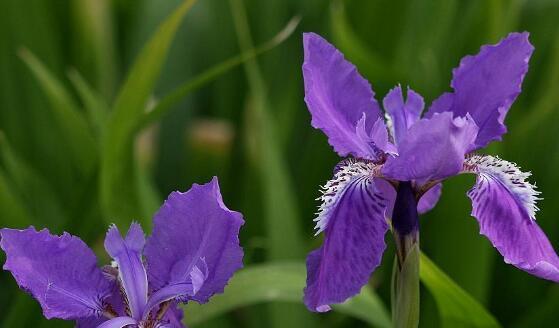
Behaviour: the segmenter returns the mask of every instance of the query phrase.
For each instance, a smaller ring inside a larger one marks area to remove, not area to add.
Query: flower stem
[[[419,291],[419,244],[418,240],[409,236],[405,236],[397,245],[398,250],[394,264],[392,279],[392,315],[393,323],[395,328],[414,328],[418,327],[419,321],[420,296]],[[405,246],[400,249],[400,245]],[[415,242],[411,240],[415,239]]]
[[[417,209],[417,200],[416,193],[410,182],[400,182],[397,189],[397,193],[392,218],[392,231],[394,236],[396,247],[396,258],[394,264],[392,279],[392,315],[394,327],[399,328],[414,328],[418,327],[419,321],[419,308],[420,304],[419,293],[419,260],[420,256],[419,245],[419,221]]]

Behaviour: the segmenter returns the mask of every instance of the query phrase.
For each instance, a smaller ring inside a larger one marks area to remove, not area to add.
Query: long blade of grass
[[[282,302],[298,304],[302,307],[303,289],[305,285],[306,271],[304,263],[272,263],[252,266],[236,273],[227,286],[224,294],[214,296],[208,304],[200,305],[193,303],[188,304],[185,308],[185,323],[193,326],[233,310],[251,305],[268,302]],[[377,295],[368,288],[364,288],[360,294],[345,303],[333,306],[333,310],[362,320],[375,327],[391,327],[389,314]]]
[[[51,72],[44,66],[42,62],[27,49],[21,49],[19,55],[31,71],[50,102],[51,108],[60,128],[64,132],[77,168],[86,176],[90,174],[96,162],[97,149],[95,141],[86,121],[70,94],[59,80],[55,78]]]
[[[102,97],[85,79],[75,68],[68,71],[68,76],[79,95],[88,115],[88,120],[95,130],[99,133],[103,127],[109,113],[109,106]]]
[[[300,21],[300,17],[295,15],[282,30],[271,39],[258,47],[245,51],[240,54],[226,60],[210,68],[188,81],[182,84],[166,95],[147,113],[145,114],[140,123],[138,129],[141,129],[150,124],[158,120],[164,115],[176,104],[192,92],[212,81],[223,74],[244,63],[256,57],[273,49],[284,42],[294,32]]]
[[[137,182],[139,174],[142,174],[134,161],[133,146],[135,128],[143,115],[148,101],[152,93],[173,39],[180,24],[186,14],[196,1],[192,0],[184,0],[179,6],[159,27],[141,51],[130,70],[113,106],[113,110],[108,120],[103,139],[100,198],[107,218],[119,224],[124,225],[132,219],[143,221],[152,214],[155,208],[145,208],[146,203],[152,204],[156,202],[152,200],[143,201],[141,195],[149,195],[154,193],[148,192],[141,192]]]
[[[244,65],[250,90],[250,103],[248,117],[252,116],[253,126],[249,127],[248,133],[254,133],[250,138],[256,142],[256,167],[258,168],[264,191],[264,207],[266,219],[268,244],[267,253],[270,260],[298,259],[302,257],[305,249],[298,220],[298,213],[293,196],[295,195],[288,171],[279,147],[278,140],[270,114],[271,106],[267,97],[267,89],[259,67],[255,59],[250,59]],[[272,323],[276,326],[306,327],[313,326],[316,321],[305,310],[277,304],[271,306]],[[253,44],[244,6],[242,0],[230,0],[234,23],[241,50],[245,52],[253,48]],[[285,242],[288,237],[290,242]]]

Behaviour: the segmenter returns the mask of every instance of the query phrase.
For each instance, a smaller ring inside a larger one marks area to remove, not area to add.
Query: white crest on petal
[[[466,158],[464,165],[464,172],[473,173],[477,174],[483,178],[497,180],[503,184],[520,203],[527,212],[530,218],[535,220],[535,214],[539,209],[535,203],[543,198],[538,197],[541,193],[537,191],[535,185],[526,180],[531,176],[531,172],[522,172],[518,166],[514,163],[506,161],[495,156],[485,155],[473,155]]]
[[[348,159],[343,161],[336,166],[334,177],[323,186],[320,187],[321,196],[316,199],[321,201],[321,203],[316,214],[317,215],[314,220],[316,223],[315,227],[316,231],[315,235],[317,235],[326,229],[330,215],[330,213],[335,207],[339,199],[343,194],[345,189],[354,181],[364,179],[366,183],[370,183],[371,179],[379,169],[378,165],[369,161],[350,159]]]

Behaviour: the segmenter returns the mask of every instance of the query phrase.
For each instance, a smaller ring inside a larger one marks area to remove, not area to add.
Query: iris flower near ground
[[[400,85],[391,90],[383,100],[384,114],[376,100],[371,86],[334,46],[316,34],[306,33],[304,37],[304,65],[305,100],[312,117],[312,126],[320,129],[327,135],[329,143],[341,157],[349,157],[338,164],[334,171],[334,177],[323,187],[316,228],[325,235],[322,247],[310,253],[307,259],[307,285],[305,289],[305,303],[311,311],[328,311],[332,303],[339,303],[358,293],[380,262],[385,248],[385,233],[391,228],[396,244],[398,263],[401,267],[411,249],[419,243],[419,215],[435,207],[441,192],[441,181],[463,173],[477,175],[475,186],[467,193],[472,202],[472,216],[478,220],[482,232],[502,255],[505,262],[541,278],[559,282],[559,259],[549,241],[535,221],[539,191],[526,179],[531,175],[521,171],[515,164],[493,156],[477,154],[476,151],[501,138],[506,131],[505,116],[519,93],[533,49],[528,39],[528,33],[512,33],[495,45],[485,45],[477,55],[464,57],[453,73],[452,91],[443,94],[424,111],[424,99],[408,87],[405,97]]]
[[[153,328],[175,328],[184,327],[181,322],[182,312],[176,305],[190,301],[205,303],[216,293],[221,293],[234,272],[242,267],[243,250],[239,245],[239,229],[244,222],[240,213],[229,210],[222,201],[217,178],[204,185],[194,185],[187,193],[173,192],[155,215],[153,232],[147,241],[140,225],[133,222],[124,240],[116,226],[110,226],[105,241],[105,249],[113,260],[112,265],[98,268],[96,256],[79,238],[66,233],[61,236],[52,236],[47,229],[37,231],[32,227],[24,230],[2,229],[0,245],[8,257],[3,269],[11,271],[19,286],[33,295],[39,302],[47,319],[56,318],[77,321],[77,327],[119,328],[124,327]]]

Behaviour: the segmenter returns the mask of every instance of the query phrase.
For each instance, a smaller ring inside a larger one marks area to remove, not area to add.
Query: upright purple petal
[[[389,158],[383,168],[382,173],[387,177],[401,181],[421,180],[422,181],[443,179],[456,174],[461,171],[465,155],[469,150],[476,138],[477,127],[471,118],[453,118],[451,113],[447,112],[435,115],[429,119],[421,119],[409,129],[404,140],[399,144],[397,157]]]
[[[528,39],[529,33],[512,33],[495,45],[489,45],[483,46],[477,55],[464,57],[459,66],[453,72],[453,80],[451,85],[455,93],[446,93],[439,100],[435,101],[430,109],[429,116],[434,113],[451,110],[455,116],[464,116],[469,112],[480,129],[475,144],[477,148],[481,148],[494,140],[500,140],[502,135],[507,131],[504,122],[506,114],[520,92],[523,79],[528,69],[528,63],[534,49]]]
[[[535,202],[539,193],[535,191],[535,187],[525,180],[530,174],[521,172],[514,164],[491,156],[475,156],[468,159],[465,166],[469,172],[477,173],[477,180],[475,186],[467,193],[472,201],[472,215],[479,221],[481,234],[485,235],[503,256],[506,263],[511,264],[533,275],[559,283],[559,258],[546,236],[534,220],[534,216],[537,209]]]
[[[240,213],[228,209],[223,202],[219,189],[218,181],[215,177],[211,182],[204,185],[195,184],[187,193],[173,192],[155,215],[153,233],[147,241],[145,252],[148,266],[148,276],[152,290],[156,291],[168,285],[187,283],[192,283],[197,292],[192,298],[199,302],[206,302],[213,294],[222,292],[233,273],[242,267],[243,250],[239,245],[238,233],[244,222]]]
[[[375,188],[374,182],[367,169],[361,170],[359,163],[350,162],[339,170],[334,179],[337,183],[328,184],[323,198],[324,202],[320,209],[318,229],[325,228],[325,238],[322,247],[310,253],[307,259],[307,285],[304,291],[304,302],[310,310],[319,312],[328,311],[332,303],[340,303],[352,296],[356,295],[367,282],[371,274],[380,263],[385,247],[384,236],[388,228],[384,215],[386,202]],[[344,177],[347,172],[352,174],[346,181]]]
[[[5,251],[7,259],[3,269],[10,271],[21,288],[31,293],[40,303],[46,318],[74,319],[78,318],[98,315],[103,312],[103,300],[110,294],[111,288],[109,281],[105,279],[101,271],[97,266],[97,260],[94,254],[82,240],[67,233],[60,236],[53,236],[45,229],[38,232],[35,228],[31,227],[25,230],[1,229],[0,234],[1,238],[0,247]]]
[[[428,212],[434,208],[438,201],[441,195],[442,191],[442,184],[438,183],[426,192],[420,199],[418,203],[418,207],[417,209],[419,214],[423,214]]]
[[[419,120],[422,111],[424,107],[424,101],[422,97],[414,91],[408,88],[407,97],[406,101],[404,103],[404,99],[401,88],[402,87],[398,86],[391,90],[383,100],[383,104],[384,108],[392,120],[393,126],[393,135],[396,145],[397,145],[404,139],[408,129]]]
[[[132,223],[125,239],[123,239],[117,227],[113,225],[107,233],[105,240],[105,248],[107,252],[115,261],[118,266],[119,275],[130,309],[132,318],[139,320],[141,319],[147,302],[148,288],[146,271],[142,261],[142,253],[145,242],[145,237],[141,226],[136,223]]]
[[[347,61],[341,52],[317,34],[311,33],[305,33],[303,37],[304,41],[304,55],[303,72],[305,87],[305,100],[312,116],[312,126],[321,129],[327,135],[330,144],[340,156],[344,157],[350,154],[358,158],[376,159],[378,148],[382,149],[380,145],[366,142],[361,138],[356,138],[356,127],[359,120],[365,115],[365,130],[369,132],[380,117],[380,111],[370,84],[358,73],[354,65]]]

